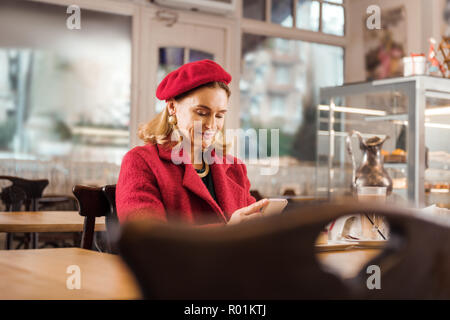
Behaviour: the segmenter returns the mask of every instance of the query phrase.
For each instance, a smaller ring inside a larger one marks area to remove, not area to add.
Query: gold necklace
[[[204,172],[201,173],[197,172],[198,176],[201,178],[202,178],[208,175],[209,171],[209,167],[208,163],[205,162],[205,168]]]

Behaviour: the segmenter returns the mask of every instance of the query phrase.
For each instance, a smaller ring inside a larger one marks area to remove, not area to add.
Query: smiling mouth
[[[215,136],[216,132],[214,131],[204,131],[206,132],[201,132],[195,133],[194,137],[202,137],[202,140],[210,140]]]
[[[204,132],[203,135],[203,137],[208,139],[214,136],[215,133],[213,132]]]

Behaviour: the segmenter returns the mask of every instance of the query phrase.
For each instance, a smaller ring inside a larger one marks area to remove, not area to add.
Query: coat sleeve
[[[148,164],[138,152],[130,150],[123,158],[116,188],[116,203],[118,218],[121,223],[131,219],[147,218],[151,218],[167,222],[167,217],[155,176]]]

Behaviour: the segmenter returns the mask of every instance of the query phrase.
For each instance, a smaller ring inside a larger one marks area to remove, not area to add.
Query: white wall
[[[438,39],[440,39],[444,29],[442,16],[445,0],[348,0],[347,17],[349,41],[346,52],[346,83],[361,81],[365,81],[364,41],[363,37],[365,25],[364,20],[368,6],[373,5],[378,5],[382,10],[404,6],[406,10],[406,25],[407,31],[406,38],[407,43],[405,50],[405,54],[416,53],[427,53],[428,49],[428,38],[432,36]]]

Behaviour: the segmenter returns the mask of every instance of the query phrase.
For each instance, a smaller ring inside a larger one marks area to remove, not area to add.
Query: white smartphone
[[[266,206],[261,212],[263,216],[267,216],[281,213],[284,209],[288,203],[287,199],[280,199],[274,198],[276,199],[268,199],[269,203]]]

